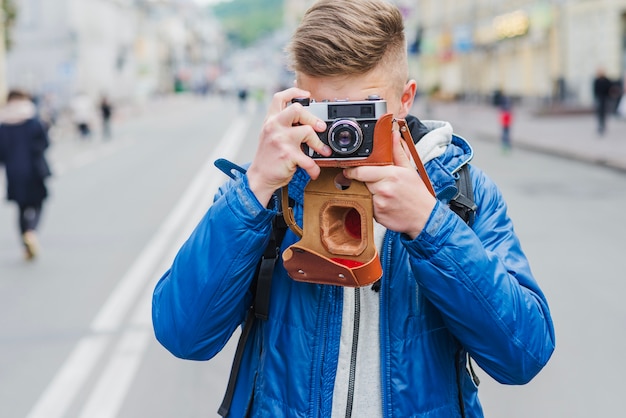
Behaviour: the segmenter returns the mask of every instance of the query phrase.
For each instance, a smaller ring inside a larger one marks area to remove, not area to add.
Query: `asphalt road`
[[[105,143],[98,138],[82,143],[68,137],[57,140],[50,151],[55,173],[41,228],[42,256],[32,264],[22,261],[15,224],[15,208],[8,204],[0,204],[0,417],[121,417],[215,417],[230,368],[235,340],[211,362],[192,362],[175,359],[154,340],[150,320],[150,293],[178,248],[212,200],[213,190],[226,178],[211,166],[214,158],[226,156],[239,163],[251,159],[263,112],[242,112],[235,102],[184,97],[151,104],[140,111],[125,114],[114,126],[114,140]],[[626,348],[624,288],[622,264],[626,176],[611,170],[520,150],[504,156],[493,142],[472,141],[476,152],[474,163],[487,171],[502,188],[524,248],[551,305],[557,333],[557,349],[551,363],[527,386],[510,387],[499,385],[479,370],[483,406],[488,417],[620,417],[626,367],[620,360]],[[462,132],[471,139],[473,132]]]
[[[626,385],[623,378],[626,367],[620,360],[626,349],[626,306],[622,300],[625,287],[623,268],[626,228],[623,218],[622,206],[626,201],[626,175],[613,170],[560,158],[515,149],[510,155],[503,155],[497,144],[474,141],[475,156],[474,163],[484,169],[502,189],[524,250],[531,261],[531,267],[549,301],[556,330],[556,351],[546,368],[528,385],[511,387],[497,384],[482,372],[481,398],[487,417],[523,418],[528,417],[617,417],[623,415],[621,401]],[[474,132],[468,131],[466,136],[471,137]]]

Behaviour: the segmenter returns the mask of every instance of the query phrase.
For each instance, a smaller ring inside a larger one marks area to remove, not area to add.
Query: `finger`
[[[393,154],[394,165],[408,168],[412,168],[411,162],[409,158],[410,153],[409,153],[407,144],[405,142],[401,137],[399,131],[394,131],[392,136],[392,140]]]
[[[370,184],[372,184],[381,180],[385,177],[388,168],[393,166],[360,166],[356,167],[344,168],[343,173],[346,178]]]
[[[292,99],[299,98],[310,98],[310,92],[294,87],[275,93],[273,97],[269,107],[268,114],[278,114],[284,109],[291,103]]]
[[[307,125],[312,127],[319,132],[323,132],[327,127],[326,123],[306,110],[306,107],[298,103],[294,103],[285,109],[277,116],[277,120],[284,125]]]
[[[320,167],[317,164],[314,160],[306,155],[300,151],[294,159],[295,164],[305,170],[313,180],[317,179],[321,171]]]
[[[300,128],[306,128],[306,130],[301,138],[301,143],[305,144],[319,154],[327,157],[331,155],[332,151],[330,147],[326,144],[320,140],[319,136],[308,126],[301,126]]]
[[[303,106],[298,103],[297,102],[285,109],[276,116],[275,121],[280,125],[289,127],[289,136],[301,143],[305,143],[319,154],[325,156],[329,156],[333,153],[329,146],[323,143],[315,131],[322,132],[328,127],[325,122],[309,113]]]

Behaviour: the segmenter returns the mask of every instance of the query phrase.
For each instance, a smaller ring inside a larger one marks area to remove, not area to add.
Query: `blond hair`
[[[402,89],[408,77],[408,69],[403,19],[397,7],[383,0],[319,0],[306,12],[287,49],[290,67],[293,71],[313,77],[356,76],[365,74],[374,70],[381,69],[388,74],[392,86]]]

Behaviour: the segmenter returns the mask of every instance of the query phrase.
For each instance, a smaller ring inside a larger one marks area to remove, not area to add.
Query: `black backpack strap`
[[[288,227],[281,213],[281,189],[279,189],[273,194],[274,207],[278,209],[278,213],[272,221],[272,229],[269,241],[260,262],[258,272],[256,278],[256,284],[254,306],[256,318],[267,320],[269,316],[269,306],[271,283],[274,268],[279,257],[281,244]]]
[[[239,339],[234,358],[225,395],[221,404],[218,410],[218,414],[223,417],[226,417],[229,413],[234,394],[235,385],[240,368],[245,346],[253,326],[255,318],[253,306],[251,307],[248,312],[247,316],[245,320],[245,324]]]
[[[235,387],[241,364],[245,347],[256,319],[267,320],[269,315],[269,306],[272,276],[276,262],[279,257],[281,243],[288,228],[281,213],[281,190],[279,189],[274,194],[269,206],[273,205],[279,212],[272,221],[272,229],[269,241],[260,260],[251,288],[254,298],[251,306],[248,311],[243,329],[238,342],[225,394],[221,405],[217,413],[223,417],[228,416],[234,395]]]
[[[469,170],[469,164],[464,164],[459,171],[459,177],[456,182],[458,192],[454,198],[452,198],[449,204],[451,210],[452,210],[471,227],[474,223],[477,206],[474,201],[472,182]]]

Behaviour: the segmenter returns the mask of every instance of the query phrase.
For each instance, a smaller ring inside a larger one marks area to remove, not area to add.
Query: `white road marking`
[[[62,417],[69,406],[75,394],[87,378],[90,372],[95,366],[99,357],[103,354],[109,342],[110,336],[106,335],[90,335],[80,340],[66,361],[64,365],[57,373],[52,384],[46,388],[39,400],[28,416],[29,418]]]
[[[134,313],[129,327],[122,335],[114,350],[111,358],[89,398],[79,417],[84,418],[103,418],[116,416],[135,375],[138,369],[152,333],[150,320],[151,310],[151,299],[152,289],[144,293],[138,306]]]
[[[186,226],[185,235],[189,234],[190,223],[188,215],[192,211],[197,215],[200,210],[205,211],[210,201],[200,208],[196,206],[199,198],[205,201],[214,195],[224,178],[214,175],[212,163],[217,158],[232,159],[241,147],[250,122],[248,118],[242,116],[235,119],[227,132],[168,217],[111,294],[92,322],[89,335],[81,339],[30,412],[27,418],[59,418],[64,416],[114,337],[114,333],[119,331],[128,312],[137,303],[139,295],[151,294],[152,287],[145,294],[141,292],[152,281],[155,269],[162,261],[165,254],[173,256],[180,245],[181,226]],[[145,308],[151,297],[146,296],[133,316],[130,329],[124,333],[113,351],[112,358],[104,370],[84,408],[81,417],[115,417],[135,374],[146,347],[151,330],[150,309]]]

